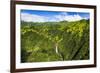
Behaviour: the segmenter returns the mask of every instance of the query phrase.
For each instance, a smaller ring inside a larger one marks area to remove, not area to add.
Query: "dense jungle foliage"
[[[66,21],[54,22],[27,22],[21,21],[21,62],[45,62],[56,61],[60,61],[77,60],[84,60],[89,59],[89,20],[85,20],[85,19],[83,20],[70,22]]]

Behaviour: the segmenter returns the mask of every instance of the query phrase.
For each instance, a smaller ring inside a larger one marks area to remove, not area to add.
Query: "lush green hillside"
[[[89,59],[89,20],[82,20],[78,21],[70,22],[65,21],[57,22],[23,22],[22,20],[21,25],[21,62],[44,62],[53,61],[74,60],[82,60]]]

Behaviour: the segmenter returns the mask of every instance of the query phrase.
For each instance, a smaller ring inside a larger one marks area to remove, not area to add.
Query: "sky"
[[[89,13],[81,12],[71,12],[57,11],[48,11],[34,10],[21,10],[21,21],[30,22],[53,22],[66,21],[76,21],[84,19],[90,19],[90,14]]]

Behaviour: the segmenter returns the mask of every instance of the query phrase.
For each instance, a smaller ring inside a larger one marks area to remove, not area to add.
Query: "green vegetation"
[[[58,61],[62,61],[66,60],[64,61],[71,60],[84,60],[89,59],[89,20],[81,20],[79,21],[69,22],[65,21],[55,22],[26,22],[22,21],[21,24],[21,62],[41,62]]]

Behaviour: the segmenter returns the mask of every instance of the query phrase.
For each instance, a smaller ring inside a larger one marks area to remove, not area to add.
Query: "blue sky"
[[[33,10],[21,10],[21,19],[22,21],[31,22],[57,22],[65,20],[68,21],[77,21],[83,19],[90,19],[90,14],[89,13],[79,12],[69,12],[55,11],[47,11]]]

